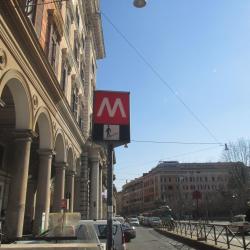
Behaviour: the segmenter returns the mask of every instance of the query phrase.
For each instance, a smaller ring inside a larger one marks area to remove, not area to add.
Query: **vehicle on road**
[[[67,246],[67,249],[79,249],[102,250],[106,250],[106,243],[101,243],[98,237],[94,227],[92,224],[77,224],[75,225],[58,225],[44,232],[40,235],[35,237],[31,237],[21,240],[14,242],[14,244],[33,244],[34,246],[38,244],[46,244],[48,249],[54,249],[56,244],[58,248]],[[36,249],[39,247],[34,247],[32,249]]]
[[[231,231],[232,232],[237,234],[238,233],[246,233],[250,232],[250,222],[249,222],[245,220],[246,216],[247,215],[241,214],[237,215],[236,215],[232,218],[231,222],[228,227]]]
[[[122,228],[122,224],[118,221],[114,220],[112,224],[113,226],[113,250],[126,250],[126,247],[124,235]],[[96,231],[98,237],[101,242],[106,243],[107,239],[107,220],[80,220],[78,224],[81,225],[87,224],[91,224],[95,226],[94,227]]]
[[[125,242],[129,242],[130,240],[135,238],[136,236],[136,230],[134,226],[132,226],[128,223],[124,223],[123,225],[122,223],[122,229],[124,234],[125,240]]]
[[[162,224],[162,220],[158,217],[151,217],[149,221],[149,225],[152,227],[156,227],[161,225]]]
[[[128,221],[131,226],[139,226],[140,224],[138,218],[134,217],[130,218],[129,217]]]
[[[118,221],[122,224],[126,221],[125,220],[122,216],[116,215],[114,218],[113,216],[113,220],[117,220]]]

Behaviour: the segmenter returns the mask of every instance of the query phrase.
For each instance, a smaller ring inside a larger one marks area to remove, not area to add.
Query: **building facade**
[[[225,215],[233,211],[229,210],[234,208],[239,212],[244,211],[246,201],[250,198],[244,193],[247,193],[249,170],[243,163],[239,162],[195,163],[181,163],[175,162],[160,162],[157,166],[147,173],[140,177],[124,185],[122,189],[122,197],[123,203],[122,210],[125,215],[137,214],[145,212],[149,212],[167,205],[172,209],[174,215],[178,217],[184,217],[185,215],[200,216],[216,216]]]
[[[19,237],[28,232],[39,233],[41,229],[42,218],[45,214],[44,228],[48,228],[48,216],[50,212],[60,212],[62,207],[62,200],[68,198],[68,212],[80,212],[83,219],[92,218],[98,219],[103,217],[103,201],[102,194],[105,188],[106,162],[106,149],[93,143],[91,139],[93,92],[96,87],[96,73],[97,69],[96,60],[104,58],[105,54],[99,4],[99,0],[90,1],[86,0],[54,1],[46,0],[9,0],[0,2],[0,210],[5,219],[5,235],[9,238]]]

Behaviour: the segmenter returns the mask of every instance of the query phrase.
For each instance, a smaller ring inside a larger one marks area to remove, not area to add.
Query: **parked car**
[[[124,223],[123,225],[122,223],[122,229],[124,234],[125,240],[125,242],[129,242],[132,239],[136,237],[136,230],[134,226],[132,226],[128,223]]]
[[[19,240],[14,242],[14,244],[28,244],[33,246],[29,249],[36,249],[38,248],[37,244],[46,244],[47,247],[52,249],[56,246],[53,245],[57,244],[57,248],[64,247],[68,244],[68,249],[72,248],[72,243],[77,243],[78,247],[82,249],[99,250],[106,250],[106,242],[102,243],[99,239],[93,224],[86,223],[88,224],[66,225],[58,225],[44,232],[39,236],[27,238],[26,240]]]
[[[139,226],[140,224],[138,218],[132,217],[133,218],[129,218],[128,221],[131,226]]]
[[[118,221],[114,220],[113,223],[113,249],[116,250],[126,250],[126,247],[124,234],[122,228],[122,224]],[[107,239],[107,220],[80,220],[78,224],[80,225],[83,224],[89,224],[87,223],[93,224],[96,231],[97,235],[101,242],[106,243]]]
[[[156,227],[161,225],[162,223],[161,219],[158,217],[151,217],[149,223],[151,227]]]
[[[237,233],[246,233],[250,232],[250,222],[246,221],[245,219],[246,215],[242,214],[240,214],[235,216],[234,216],[231,221],[231,222],[228,227],[232,231],[230,232]]]
[[[122,216],[115,215],[117,216],[113,217],[113,220],[117,220],[118,221],[122,224],[126,221],[125,220]]]

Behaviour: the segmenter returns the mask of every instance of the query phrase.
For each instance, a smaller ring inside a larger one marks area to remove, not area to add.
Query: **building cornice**
[[[105,53],[104,38],[102,30],[102,25],[101,16],[99,8],[99,0],[95,0],[93,1],[86,1],[86,5],[87,13],[89,13],[87,17],[88,18],[87,22],[92,29],[93,34],[94,38],[94,42],[96,53],[97,59],[101,59],[105,57]]]

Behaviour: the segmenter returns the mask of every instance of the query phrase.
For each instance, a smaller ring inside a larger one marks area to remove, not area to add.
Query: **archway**
[[[52,132],[51,119],[49,113],[45,108],[40,108],[37,113],[36,116],[34,129],[37,136],[33,140],[31,146],[31,152],[28,183],[25,213],[24,233],[28,234],[33,232],[36,233],[40,232],[41,228],[46,226],[41,224],[43,212],[48,218],[50,202],[50,186],[51,166],[53,151],[52,152],[53,144]],[[33,227],[33,223],[35,219],[34,229]]]
[[[32,130],[32,115],[31,100],[27,85],[21,74],[15,71],[9,71],[4,75],[0,81],[0,95],[2,106],[0,109],[0,177],[0,208],[2,212],[1,215],[4,216],[3,210],[6,212],[5,234],[9,237],[19,237],[22,235],[24,216],[24,208],[25,204],[28,173],[30,153],[30,146],[33,135]]]
[[[61,202],[63,198],[64,200],[65,184],[65,172],[67,164],[66,158],[65,141],[62,131],[58,131],[56,137],[54,150],[55,152],[55,157],[53,158],[52,169],[52,177],[51,175],[52,183],[52,205],[52,210],[53,212],[57,212],[61,211]]]

